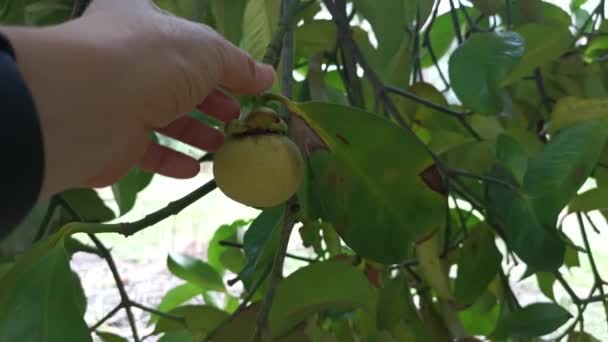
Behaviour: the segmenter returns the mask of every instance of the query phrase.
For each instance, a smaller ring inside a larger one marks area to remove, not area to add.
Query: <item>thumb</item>
[[[226,40],[222,39],[219,44],[223,45],[220,48],[222,61],[221,66],[222,66],[219,83],[233,93],[241,95],[250,95],[259,93],[271,87],[275,78],[275,72],[272,66],[257,62],[248,54],[244,51],[236,47]]]

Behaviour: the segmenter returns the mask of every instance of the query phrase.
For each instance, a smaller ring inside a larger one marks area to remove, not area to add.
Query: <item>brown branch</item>
[[[122,280],[117,269],[116,265],[110,252],[107,248],[95,235],[89,232],[88,236],[93,242],[108,265],[116,284],[121,300],[121,307],[125,309],[134,340],[136,342],[140,341],[134,317],[131,308],[131,303]],[[84,223],[84,218],[72,208],[70,204],[60,194],[57,198],[59,202],[73,218]]]
[[[175,321],[179,323],[184,327],[187,327],[185,317],[175,315],[154,309],[133,301],[129,301],[130,305],[137,308],[141,310],[158,316],[164,318]]]
[[[287,208],[281,229],[277,250],[274,258],[271,270],[268,288],[258,313],[256,324],[256,330],[254,338],[255,342],[270,340],[268,329],[268,321],[277,286],[283,275],[283,266],[286,252],[291,234],[296,220],[296,216],[299,210],[296,197],[292,197],[287,204]]]
[[[120,233],[127,237],[136,233],[148,227],[152,226],[169,217],[177,214],[198,200],[211,192],[217,188],[215,181],[211,180],[199,188],[184,197],[170,203],[165,207],[144,217],[140,220],[129,223],[124,223],[120,224]]]
[[[108,313],[100,320],[89,328],[89,331],[92,332],[99,328],[102,325],[108,320],[112,317],[124,306],[120,302],[117,306]]]

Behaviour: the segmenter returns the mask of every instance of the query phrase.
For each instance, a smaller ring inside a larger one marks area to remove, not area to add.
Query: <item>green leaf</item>
[[[244,237],[244,250],[247,263],[241,272],[239,272],[239,276],[247,289],[251,285],[269,269],[274,255],[285,211],[285,205],[269,208],[261,212],[248,229]]]
[[[187,331],[183,330],[181,331],[173,331],[165,333],[159,340],[159,342],[195,342],[193,334]]]
[[[452,13],[449,11],[438,16],[428,30],[430,30],[429,37],[429,42],[435,56],[439,60],[448,52],[450,47],[456,38],[452,17]],[[431,56],[427,49],[424,49],[420,52],[423,53],[421,63],[424,68],[433,66],[433,61]],[[462,32],[467,23],[463,11],[457,11],[457,14]],[[478,15],[477,11],[473,7],[464,6],[469,13],[474,16]]]
[[[541,336],[548,334],[556,330],[567,322],[571,317],[570,313],[560,306],[553,303],[534,303],[511,313],[498,322],[498,325],[492,336],[500,339],[509,338],[529,338]]]
[[[524,147],[519,142],[519,141],[506,134],[500,134],[497,140],[496,147],[496,156],[497,162],[507,169],[518,183],[518,184],[522,184],[527,169],[528,159],[528,154]]]
[[[499,319],[500,307],[496,302],[496,298],[489,291],[485,291],[473,304],[472,306],[458,312],[458,316],[462,322],[465,329],[469,334],[474,335],[489,336],[494,330]]]
[[[214,342],[225,342],[246,341],[250,341],[253,339],[256,328],[256,322],[260,305],[258,303],[251,305],[238,314],[234,319],[219,328],[213,339]],[[294,329],[293,331],[283,336],[279,336],[273,335],[272,341],[281,342],[307,342],[311,340],[302,329]]]
[[[36,2],[26,6],[24,12],[25,24],[35,26],[42,26],[59,24],[65,22],[71,18],[73,4],[69,1],[43,0],[42,1]]]
[[[608,99],[587,99],[570,96],[566,96],[559,99],[552,114],[551,119],[548,124],[548,130],[550,134],[554,134],[559,131],[573,126],[580,123],[594,120],[608,118]]]
[[[277,27],[280,10],[280,0],[249,0],[245,8],[243,28],[243,36],[239,46],[249,52],[256,60],[261,60],[264,55],[267,46],[268,46]]]
[[[487,200],[490,213],[489,219],[496,225],[503,227],[505,240],[509,248],[517,254],[523,261],[536,270],[543,271],[553,271],[563,264],[565,250],[565,244],[560,237],[554,225],[545,225],[533,208],[532,197],[518,189],[510,189],[500,184],[487,183]],[[490,175],[510,184],[515,184],[511,175],[500,166],[496,166]]]
[[[517,32],[505,32],[481,33],[474,34],[454,51],[449,60],[449,73],[452,84],[453,90],[464,105],[474,111],[485,114],[497,114],[503,109],[501,92],[499,85],[519,62],[524,53],[524,40]]]
[[[553,289],[553,286],[556,280],[555,276],[551,273],[543,272],[539,272],[535,274],[538,285],[542,293],[548,298],[555,301],[555,297]]]
[[[356,109],[333,104],[309,102],[300,104],[296,108],[292,108],[321,139],[323,146],[306,147],[311,151],[308,161],[311,170],[307,181],[319,200],[324,221],[330,222],[347,245],[363,257],[384,263],[398,263],[408,256],[409,246],[418,234],[429,231],[441,223],[444,206],[444,197],[429,188],[420,176],[434,162],[410,133],[403,130],[382,117]]]
[[[608,209],[608,188],[604,186],[604,187],[595,188],[584,192],[578,195],[572,199],[568,206],[568,213],[581,212],[587,212],[595,210],[604,210]]]
[[[70,271],[69,256],[63,244],[64,238],[69,234],[69,230],[64,230],[33,246],[28,253],[20,257],[12,268],[0,278],[0,329],[3,339],[9,341],[92,341],[89,331],[83,316],[83,293],[77,277]]]
[[[216,30],[220,33],[227,39],[235,44],[239,43],[243,34],[243,19],[247,0],[232,0],[228,1],[222,0],[210,0],[210,7],[215,18]]]
[[[596,338],[587,332],[574,331],[576,332],[571,332],[568,336],[567,342],[600,342],[600,340]]]
[[[202,290],[199,286],[192,283],[185,283],[169,290],[164,296],[159,305],[155,308],[162,312],[168,312],[174,309],[185,302],[197,296],[202,294]],[[158,321],[159,318],[160,317],[152,313],[149,320],[147,324],[149,325],[153,324]]]
[[[184,318],[186,326],[179,322],[168,318],[161,317],[156,324],[154,332],[156,334],[164,332],[171,332],[175,331],[186,330],[198,336],[203,336],[205,335],[220,325],[229,315],[225,312],[209,305],[184,305],[171,310],[169,313],[175,316]]]
[[[460,255],[458,263],[458,273],[455,285],[455,296],[459,303],[464,304],[472,304],[480,296],[484,293],[491,282],[497,275],[501,266],[502,256],[496,247],[494,234],[487,225],[484,223],[477,226],[465,241],[460,251]]]
[[[92,222],[104,222],[109,221],[115,218],[113,211],[105,205],[104,201],[101,199],[96,191],[92,189],[83,188],[81,189],[75,189],[66,191],[61,194],[63,198],[84,220]]]
[[[516,197],[516,199],[511,203],[507,225],[507,243],[511,249],[517,253],[522,259],[522,260],[535,269],[545,271],[552,271],[556,269],[563,263],[565,251],[565,245],[558,235],[554,226],[545,226],[532,206],[530,197]]]
[[[608,122],[599,120],[581,123],[562,132],[551,139],[536,156],[529,161],[528,170],[524,179],[524,187],[539,218],[541,223],[549,227],[554,227],[559,213],[569,202],[588,178],[599,159],[608,137]]]
[[[411,297],[410,288],[407,286],[405,277],[400,276],[386,282],[380,291],[377,306],[377,321],[378,329],[392,331],[393,333],[400,330],[400,326],[403,325],[412,330],[413,340],[420,341],[427,341],[429,337],[425,330]]]
[[[207,251],[208,264],[213,267],[220,275],[224,273],[224,267],[228,268],[232,272],[237,273],[245,265],[245,260],[242,251],[238,248],[224,246],[220,245],[220,241],[238,242],[237,235],[239,231],[250,223],[250,221],[238,220],[228,225],[223,225],[218,228],[214,234],[210,242]],[[231,260],[230,265],[225,265],[224,261]]]
[[[160,8],[170,12],[178,16],[192,21],[199,22],[203,22],[206,17],[207,13],[207,2],[198,0],[153,0]]]
[[[500,9],[503,2],[500,0],[471,0],[474,5],[482,14],[487,15],[494,15],[498,13]]]
[[[406,2],[402,0],[398,1],[388,1],[379,6],[376,0],[354,0],[353,4],[359,13],[369,21],[378,40],[378,62],[385,63],[390,60],[396,55],[402,44],[404,37],[404,28],[409,26],[409,23],[406,8]]]
[[[102,342],[127,342],[129,341],[125,338],[120,336],[112,333],[99,331],[95,331],[96,335],[100,338]]]
[[[124,177],[115,184],[113,184],[111,188],[120,211],[120,215],[123,215],[130,211],[134,206],[139,192],[147,187],[150,183],[154,175],[153,173],[146,172],[138,168],[134,168]]]
[[[330,20],[314,20],[294,29],[295,49],[295,53],[297,57],[304,58],[308,58],[317,53],[324,52],[328,52],[332,51],[336,43],[337,29],[335,23]]]
[[[168,269],[176,276],[181,279],[198,286],[202,289],[206,290],[224,292],[225,288],[221,277],[214,268],[198,259],[186,255],[178,254],[168,254],[167,261]]]
[[[540,67],[552,61],[559,59],[560,56],[569,49],[573,41],[573,39],[568,26],[562,25],[550,25],[533,23],[522,26],[516,30],[523,37],[525,44],[525,53],[517,65],[502,83],[503,86],[517,81],[523,77],[528,76],[533,72],[535,68]]]
[[[362,272],[348,263],[341,261],[329,261],[311,264],[298,270],[287,277],[277,286],[275,299],[270,312],[270,328],[272,336],[280,336],[289,331],[299,323],[316,313],[328,309],[350,309],[361,308],[375,315],[375,293],[373,288]]]

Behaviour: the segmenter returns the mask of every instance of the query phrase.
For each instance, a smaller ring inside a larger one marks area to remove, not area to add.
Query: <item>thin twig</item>
[[[264,282],[270,273],[271,265],[269,265],[262,274],[252,286],[243,300],[234,312],[223,321],[211,331],[207,335],[205,341],[210,342],[217,333],[223,327],[227,324],[233,321],[240,313],[246,309],[255,294]]]
[[[123,282],[117,269],[116,265],[110,252],[107,248],[95,235],[89,232],[88,236],[93,242],[108,265],[116,284],[121,300],[121,307],[125,309],[134,340],[136,342],[140,341],[134,317],[131,308],[130,301]],[[85,218],[76,211],[72,207],[60,194],[57,198],[59,202],[73,218],[84,223]]]
[[[134,317],[131,307],[131,302],[129,298],[124,285],[112,256],[108,249],[105,246],[94,234],[88,234],[89,237],[104,256],[104,258],[109,267],[116,284],[121,299],[122,305],[126,312],[128,321],[132,332],[133,337],[135,342],[139,342],[138,333]]]
[[[541,101],[545,108],[548,113],[552,112],[552,109],[553,99],[550,98],[545,87],[543,77],[540,68],[536,68],[534,72],[534,76],[537,88],[541,98]]]
[[[439,76],[445,87],[442,91],[442,93],[448,91],[451,87],[444,74],[440,67],[438,59],[433,49],[430,34],[434,26],[438,13],[440,7],[441,1],[437,1],[427,28],[424,33],[423,46],[427,48],[430,57]]]
[[[296,255],[290,253],[286,253],[285,256],[292,259],[306,262],[311,263],[317,262],[317,260],[315,259],[305,257]],[[224,240],[219,242],[220,245],[223,246],[237,248],[241,248],[239,249],[245,248],[243,244],[230,241],[226,241]]]
[[[580,213],[577,213],[577,218],[579,226],[583,240],[584,246],[588,253],[587,253],[590,265],[594,276],[595,284],[594,284],[598,289],[601,297],[607,299],[602,301],[603,308],[606,318],[606,322],[608,325],[608,299],[603,288],[604,282],[598,270],[593,253],[591,248],[586,230]]]
[[[387,85],[385,86],[386,90],[390,92],[404,97],[444,114],[454,117],[459,120],[463,127],[478,141],[482,140],[481,136],[478,134],[466,120],[468,113],[460,112],[451,109],[435,103],[429,100],[407,91],[399,88]]]
[[[287,204],[287,210],[284,217],[276,253],[273,261],[268,288],[265,295],[259,310],[256,322],[256,330],[253,341],[257,342],[269,340],[268,323],[269,316],[278,283],[283,276],[283,267],[285,256],[292,230],[295,224],[296,216],[299,210],[296,197],[292,197]]]
[[[129,301],[130,305],[134,307],[138,308],[144,311],[158,316],[164,318],[175,321],[181,324],[182,326],[187,327],[186,321],[185,317],[175,315],[157,310],[153,308],[148,307],[142,304],[133,301]]]
[[[451,15],[455,34],[459,45],[463,43],[463,39],[462,34],[460,30],[460,24],[458,15],[455,8],[453,0],[449,0],[450,10]]]
[[[123,304],[119,303],[116,307],[109,312],[101,319],[96,323],[92,325],[89,329],[89,331],[93,332],[106,322],[108,320],[114,316],[123,306]]]

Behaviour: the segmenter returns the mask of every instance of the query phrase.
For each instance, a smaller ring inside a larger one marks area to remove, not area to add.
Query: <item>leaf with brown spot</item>
[[[430,188],[419,175],[433,165],[433,159],[411,134],[384,118],[358,109],[334,104],[315,102],[293,104],[292,112],[297,115],[292,120],[293,131],[306,156],[308,173],[300,194],[300,201],[308,211],[333,224],[345,243],[363,258],[386,264],[398,263],[406,259],[416,236],[442,224],[443,220],[444,200],[443,196]]]

